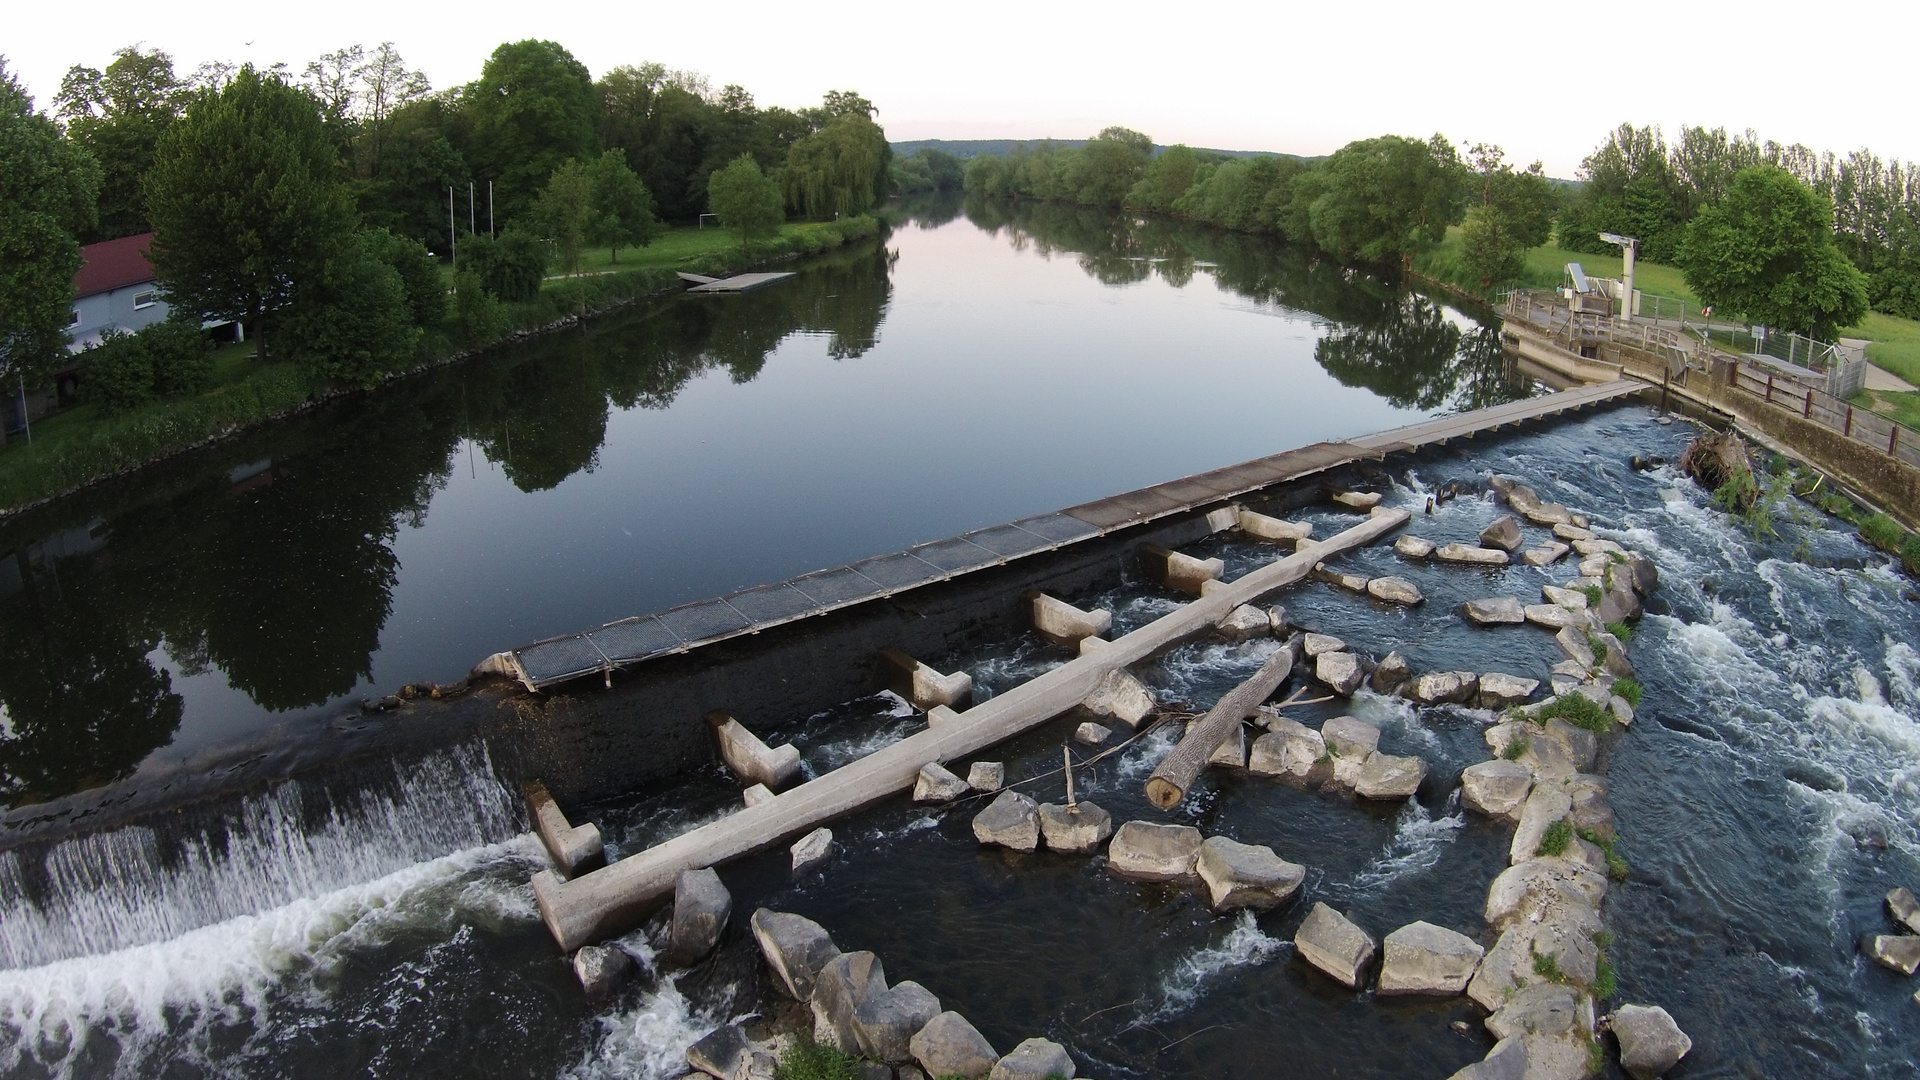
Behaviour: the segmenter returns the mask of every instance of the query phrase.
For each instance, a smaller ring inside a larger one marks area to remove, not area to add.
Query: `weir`
[[[476,669],[476,674],[506,674],[535,691],[593,674],[605,677],[644,661],[734,639],[1090,541],[1121,530],[1215,506],[1256,491],[1391,453],[1409,451],[1613,401],[1648,389],[1647,384],[1630,378],[1619,379],[1427,421],[1348,440],[1318,443],[1068,508],[800,577],[548,639],[490,657]]]

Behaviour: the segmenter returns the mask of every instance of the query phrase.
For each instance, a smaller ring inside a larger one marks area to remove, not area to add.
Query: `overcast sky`
[[[136,42],[170,52],[183,73],[210,58],[294,67],[340,45],[391,42],[440,89],[474,79],[495,44],[533,36],[559,41],[597,75],[615,65],[653,60],[747,87],[761,104],[805,105],[832,89],[855,89],[875,102],[890,139],[1084,137],[1109,124],[1129,125],[1164,143],[1322,155],[1353,139],[1387,132],[1499,143],[1519,162],[1540,159],[1555,176],[1572,177],[1584,157],[1618,121],[1753,128],[1763,137],[1841,152],[1867,145],[1884,156],[1920,160],[1911,57],[1920,15],[1911,4],[1845,1],[1790,7],[1779,3],[1621,2],[1513,6],[1399,3],[1056,4],[986,0],[957,5],[847,2],[812,5],[747,0],[438,5],[340,0],[315,5],[203,0],[95,0],[76,9],[49,3],[13,4],[0,48],[44,109],[70,65],[104,66],[115,48]]]

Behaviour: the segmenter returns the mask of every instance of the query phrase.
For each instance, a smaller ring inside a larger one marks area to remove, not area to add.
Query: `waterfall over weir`
[[[423,861],[512,838],[526,829],[520,801],[495,775],[485,747],[473,744],[395,768],[391,782],[343,794],[287,782],[244,802],[222,827],[166,840],[148,827],[133,827],[81,837],[54,845],[40,857],[16,851],[0,852],[0,969],[26,968],[168,940],[196,929],[379,878]]]

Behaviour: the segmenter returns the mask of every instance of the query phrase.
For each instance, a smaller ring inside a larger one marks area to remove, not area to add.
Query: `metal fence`
[[[1753,395],[1764,403],[1792,412],[1908,465],[1920,468],[1920,435],[1881,415],[1855,406],[1821,390],[1779,377],[1777,372],[1743,358],[1735,364],[1731,384],[1733,388]]]

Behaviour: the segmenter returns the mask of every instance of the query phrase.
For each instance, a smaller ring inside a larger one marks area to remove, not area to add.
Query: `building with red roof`
[[[114,329],[131,332],[166,318],[168,309],[146,254],[153,236],[150,232],[82,247],[82,267],[75,276],[76,297],[69,332],[71,350],[76,352],[98,343],[103,332]]]

